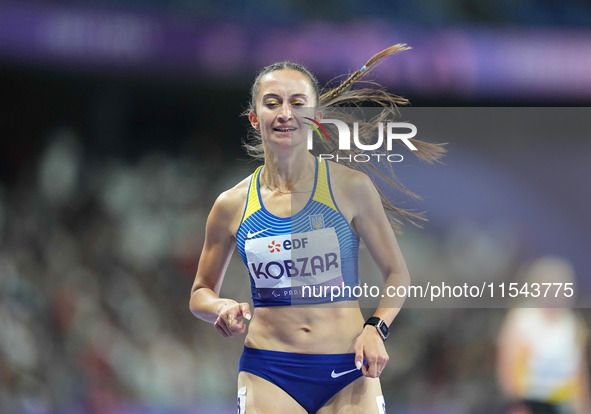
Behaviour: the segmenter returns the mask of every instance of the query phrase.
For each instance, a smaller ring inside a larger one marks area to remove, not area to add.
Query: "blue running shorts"
[[[298,402],[308,413],[313,414],[341,390],[358,378],[362,376],[362,372],[355,367],[355,353],[339,354],[304,354],[283,352],[251,348],[245,346],[239,362],[239,371],[247,372],[262,378],[280,387]]]

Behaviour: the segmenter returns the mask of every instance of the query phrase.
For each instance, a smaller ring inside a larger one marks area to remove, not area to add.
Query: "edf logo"
[[[280,246],[285,250],[289,250],[296,249],[305,248],[308,243],[307,238],[302,238],[300,239],[292,239],[294,240],[289,239],[285,240],[282,245],[277,243],[273,240],[269,246],[268,244],[268,248],[270,248],[270,253],[280,252]]]

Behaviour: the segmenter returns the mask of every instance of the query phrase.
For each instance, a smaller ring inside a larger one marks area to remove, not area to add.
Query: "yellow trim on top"
[[[315,193],[312,199],[327,206],[338,212],[338,210],[331,196],[331,194],[328,180],[327,167],[327,161],[325,160],[318,159],[318,175]]]
[[[521,346],[516,350],[515,373],[515,383],[518,391],[518,395],[524,395],[527,389],[527,385],[529,380],[529,372],[528,365],[530,357],[530,353],[526,347]]]
[[[553,391],[548,397],[547,402],[557,404],[569,401],[573,399],[576,395],[578,390],[578,386],[577,379],[573,378],[574,379],[564,381],[561,386],[556,387]]]
[[[257,189],[257,178],[262,166],[259,166],[253,174],[250,183],[249,190],[246,207],[242,223],[249,217],[257,211],[261,209],[261,205],[259,199]]]

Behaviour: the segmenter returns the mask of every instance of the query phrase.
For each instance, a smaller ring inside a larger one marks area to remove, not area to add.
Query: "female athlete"
[[[253,84],[248,116],[258,141],[246,147],[265,162],[251,175],[218,197],[207,220],[205,241],[191,293],[190,308],[196,317],[213,324],[221,336],[230,337],[248,332],[239,365],[238,386],[239,413],[257,414],[276,413],[385,413],[379,377],[389,360],[384,344],[390,325],[399,312],[400,304],[383,299],[371,318],[364,320],[356,298],[347,292],[338,298],[312,297],[310,288],[359,285],[357,261],[359,239],[363,240],[385,278],[384,288],[409,284],[409,273],[395,236],[398,220],[389,221],[385,208],[411,221],[419,216],[391,205],[364,172],[316,157],[307,150],[307,124],[320,121],[326,108],[343,105],[378,104],[387,111],[406,100],[375,88],[351,89],[353,85],[385,56],[407,48],[397,44],[378,54],[336,88],[320,95],[317,80],[306,68],[290,62],[277,63],[263,69]],[[236,246],[249,271],[255,314],[247,304],[218,296],[228,263]],[[436,161],[443,152],[441,146],[413,140],[419,157]]]
[[[546,256],[537,259],[528,267],[525,278],[527,285],[531,287],[533,300],[522,307],[513,309],[508,312],[498,338],[497,372],[500,385],[510,403],[506,412],[510,414],[583,414],[591,412],[591,396],[587,358],[588,330],[581,315],[572,308],[573,303],[572,299],[560,296],[556,290],[549,294],[549,287],[572,285],[575,281],[575,273],[573,267],[566,259],[550,256]],[[534,285],[538,287],[536,297]]]

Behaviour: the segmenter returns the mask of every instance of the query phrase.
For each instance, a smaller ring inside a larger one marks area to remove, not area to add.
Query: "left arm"
[[[350,186],[350,202],[357,207],[351,224],[365,243],[371,255],[386,280],[382,291],[384,295],[373,315],[382,319],[389,327],[403,305],[405,297],[389,297],[385,293],[389,287],[408,286],[410,282],[409,272],[394,233],[384,209],[378,192],[371,180],[364,174],[355,174],[354,184]],[[363,375],[370,377],[377,377],[384,368],[389,359],[382,339],[374,326],[366,326],[355,342],[356,363],[358,367],[365,357],[368,362],[363,368]]]

